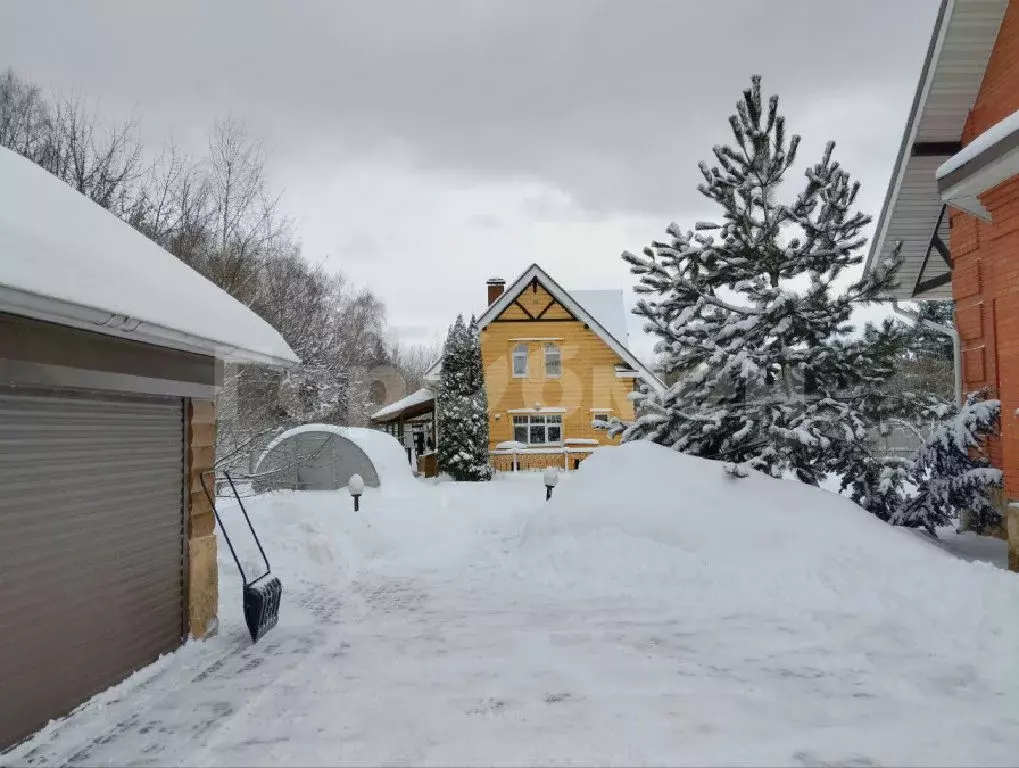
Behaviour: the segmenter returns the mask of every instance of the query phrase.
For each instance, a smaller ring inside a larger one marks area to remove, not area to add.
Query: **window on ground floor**
[[[562,444],[562,414],[518,414],[513,416],[514,440],[523,444],[537,446]]]

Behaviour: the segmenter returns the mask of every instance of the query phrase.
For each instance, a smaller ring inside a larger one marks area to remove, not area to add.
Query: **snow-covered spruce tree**
[[[456,480],[487,480],[491,478],[491,469],[488,459],[488,416],[478,329],[473,317],[470,326],[466,325],[462,316],[457,317],[448,334],[443,354],[439,395],[439,423],[438,468]]]
[[[721,207],[721,221],[697,224],[692,232],[671,223],[667,242],[654,242],[640,254],[625,252],[623,257],[639,280],[636,291],[643,295],[633,312],[646,318],[645,328],[659,337],[656,350],[668,373],[679,372],[679,379],[661,395],[645,388],[635,395],[637,418],[623,430],[624,440],[649,439],[683,452],[745,464],[776,476],[791,472],[804,482],[816,485],[829,470],[852,474],[869,460],[867,441],[871,393],[893,373],[893,359],[900,340],[893,327],[879,339],[852,338],[849,318],[855,303],[872,299],[894,284],[895,260],[889,260],[839,293],[834,285],[843,272],[862,263],[863,229],[871,219],[854,209],[859,186],[832,158],[834,143],[828,143],[818,163],[807,168],[802,186],[782,202],[783,180],[796,159],[799,136],[788,138],[776,97],[762,101],[759,77],[755,76],[730,121],[734,144],[714,147],[717,166],[701,165],[701,193]]]
[[[909,480],[917,489],[916,494],[907,499],[891,517],[892,524],[924,528],[933,535],[937,527],[948,524],[965,512],[969,514],[972,528],[980,532],[1001,523],[1000,514],[987,493],[1002,483],[1002,471],[992,467],[983,452],[985,439],[996,431],[1002,403],[995,399],[985,399],[984,393],[972,393],[962,407],[952,410],[923,443],[913,459]]]

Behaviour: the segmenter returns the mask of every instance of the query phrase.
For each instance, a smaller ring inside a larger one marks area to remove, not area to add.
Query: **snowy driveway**
[[[221,559],[221,632],[209,642],[192,644],[102,695],[3,758],[3,765],[667,764],[846,765],[1014,764],[1019,748],[1019,691],[1014,658],[996,654],[1017,637],[1015,612],[996,627],[972,625],[987,612],[1019,607],[1008,573],[958,561],[904,534],[900,543],[919,579],[930,581],[926,562],[944,569],[944,584],[928,584],[934,606],[912,607],[892,594],[889,612],[877,595],[873,611],[858,610],[853,591],[870,576],[824,571],[812,577],[809,563],[781,567],[816,583],[785,606],[749,594],[747,584],[770,578],[770,572],[719,587],[710,557],[685,561],[682,542],[650,542],[617,530],[556,539],[543,529],[540,476],[528,475],[486,484],[425,486],[420,498],[383,502],[369,494],[356,518],[343,494],[328,492],[266,496],[253,505],[286,588],[281,623],[255,647],[248,642],[239,616],[231,562]],[[952,595],[937,595],[972,572],[975,608],[960,616]],[[598,573],[618,574],[631,570],[619,589]],[[556,492],[568,495],[585,474],[580,472]],[[669,568],[684,571],[682,582],[664,578]],[[973,633],[991,635],[991,645],[974,644]],[[754,537],[760,548],[780,547],[776,541]],[[866,566],[848,557],[842,568]]]

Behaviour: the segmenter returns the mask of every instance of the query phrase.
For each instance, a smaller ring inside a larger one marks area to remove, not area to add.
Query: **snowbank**
[[[677,453],[649,442],[599,448],[581,467],[575,481],[556,491],[551,501],[526,523],[520,545],[544,584],[594,594],[627,596],[636,592],[676,603],[687,616],[715,619],[725,615],[772,614],[776,621],[800,622],[806,616],[836,612],[864,616],[868,622],[896,624],[910,617],[918,642],[936,649],[956,643],[995,643],[987,624],[1007,615],[1019,615],[1019,581],[985,563],[964,563],[906,529],[894,528],[874,518],[845,498],[791,481],[774,479],[755,472],[743,480],[726,476],[720,464]],[[959,626],[967,626],[966,638],[957,637]]]

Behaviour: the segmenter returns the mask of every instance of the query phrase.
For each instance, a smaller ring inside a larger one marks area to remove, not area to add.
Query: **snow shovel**
[[[238,503],[265,564],[265,573],[250,582],[247,578],[218,511],[215,502],[206,485],[204,475],[202,477],[203,488],[212,505],[214,514],[240,573],[242,581],[242,606],[246,624],[253,642],[256,642],[278,623],[282,591],[281,581],[271,573],[271,567],[267,557],[229,473],[223,472]]]

